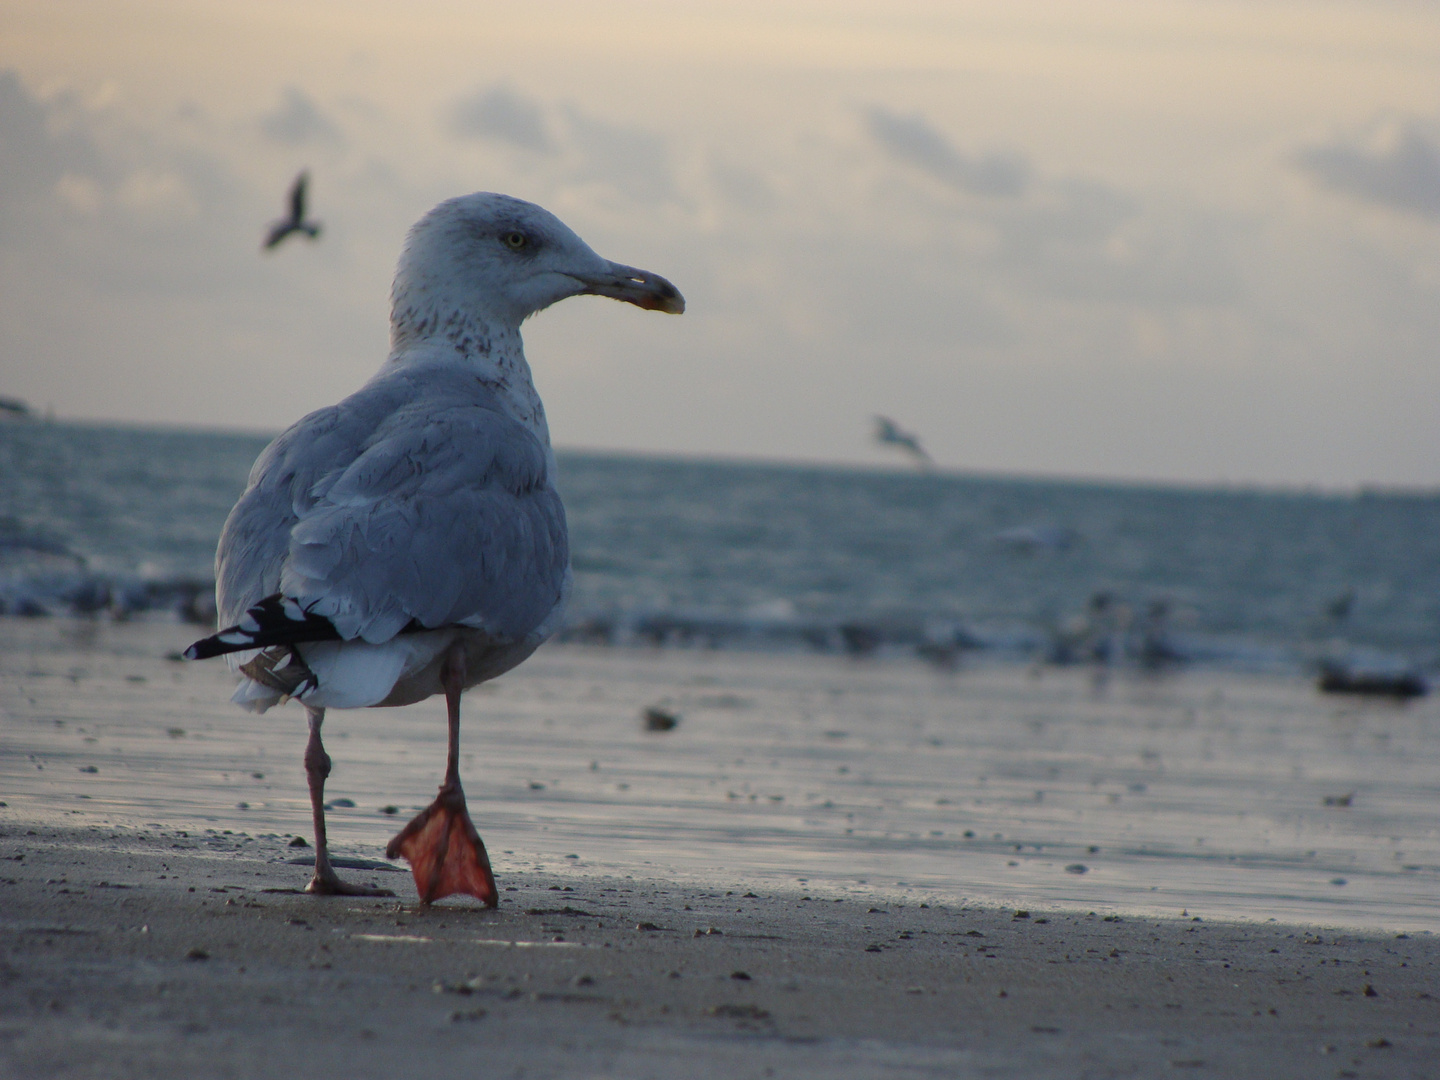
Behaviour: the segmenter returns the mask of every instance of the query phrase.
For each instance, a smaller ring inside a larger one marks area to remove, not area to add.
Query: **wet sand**
[[[1079,912],[879,904],[789,890],[756,894],[601,876],[575,880],[562,874],[510,873],[498,912],[449,901],[424,910],[407,901],[312,898],[292,891],[302,875],[284,842],[118,830],[15,829],[0,839],[5,954],[0,975],[0,1074],[17,1077],[436,1075],[672,1077],[825,1076],[1430,1076],[1440,1051],[1440,991],[1434,938],[1361,935],[1292,927],[1107,917]],[[374,872],[366,877],[407,893],[404,875]]]
[[[298,709],[253,718],[226,705],[223,671],[164,659],[188,639],[184,627],[0,621],[0,1076],[427,1075],[437,1071],[535,1076],[1427,1076],[1440,1056],[1440,980],[1434,922],[1433,712],[1318,701],[1300,687],[1230,676],[1187,675],[1165,684],[1114,685],[1097,695],[1082,674],[976,670],[945,676],[907,665],[844,666],[833,659],[552,649],[467,702],[465,771],[475,816],[492,850],[504,902],[492,913],[458,899],[420,910],[408,873],[381,868],[341,872],[395,889],[396,900],[309,898],[291,835],[308,833]],[[331,816],[340,855],[373,863],[399,821],[431,795],[444,759],[441,712],[427,705],[333,716]],[[656,703],[681,716],[674,732],[643,732],[638,712]]]

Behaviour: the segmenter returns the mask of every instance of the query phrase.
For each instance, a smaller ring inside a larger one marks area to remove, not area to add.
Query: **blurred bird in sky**
[[[933,463],[929,454],[924,450],[915,434],[903,430],[893,420],[877,414],[874,418],[876,424],[874,436],[877,443],[899,447],[912,456],[917,462],[928,465]]]
[[[302,233],[312,239],[317,238],[320,232],[320,224],[305,220],[308,180],[308,171],[301,171],[294,181],[288,195],[289,209],[289,217],[272,223],[263,250],[272,250],[292,234]]]

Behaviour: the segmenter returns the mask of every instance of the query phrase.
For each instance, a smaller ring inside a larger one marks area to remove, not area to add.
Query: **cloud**
[[[578,180],[606,184],[635,202],[651,204],[670,200],[674,195],[669,143],[665,136],[646,129],[616,124],[590,116],[572,105],[564,109],[571,143],[582,159],[573,173]]]
[[[886,184],[877,189],[890,236],[904,239],[918,260],[938,254],[939,266],[951,259],[985,269],[993,292],[1009,296],[1008,311],[1040,304],[1131,306],[1144,309],[1230,305],[1242,299],[1243,285],[1228,249],[1229,237],[1219,235],[1216,224],[1192,205],[1161,206],[1135,192],[1098,180],[1046,173],[1023,157],[968,160],[921,116],[899,116],[877,107],[866,113],[870,134],[887,150],[887,163],[896,170],[917,168],[954,190],[991,197],[958,201],[938,194],[928,199],[908,185]]]
[[[449,111],[448,126],[452,133],[461,137],[486,139],[507,143],[517,148],[547,155],[556,152],[542,109],[538,103],[516,93],[501,84],[479,91],[455,103]]]
[[[0,71],[0,215],[26,201],[46,195],[67,175],[92,176],[99,168],[96,152],[90,141],[78,131],[60,128],[55,110],[29,93],[13,70]]]
[[[1301,148],[1294,156],[1295,163],[1319,183],[1332,190],[1395,209],[1440,218],[1440,150],[1417,122],[1396,120],[1378,124],[1358,138],[1338,138],[1326,144]]]
[[[1229,249],[1229,237],[1218,222],[1195,206],[1151,206],[1130,193],[1100,182],[1068,178],[1038,184],[1034,199],[999,216],[996,226],[1001,240],[993,254],[993,265],[1005,271],[1017,286],[1033,294],[1070,302],[1131,305],[1147,308],[1196,305],[1225,306],[1242,300],[1244,289]]]
[[[920,114],[902,115],[873,105],[863,113],[869,133],[894,160],[917,168],[950,187],[967,194],[995,197],[1012,197],[1024,194],[1030,182],[1030,166],[1024,158],[1011,155],[993,155],[977,158],[962,154]]]
[[[478,90],[448,107],[444,123],[452,136],[502,143],[537,156],[529,163],[548,175],[551,182],[570,187],[608,188],[630,202],[649,204],[674,200],[675,190],[670,141],[665,135],[646,128],[616,123],[593,116],[573,103],[552,105],[518,93],[502,84]]]
[[[743,211],[761,212],[770,210],[776,205],[776,194],[764,176],[742,166],[735,165],[727,161],[715,160],[709,163],[708,178],[711,185],[726,203]]]
[[[0,260],[25,269],[25,278],[48,282],[47,302],[89,291],[163,296],[197,295],[223,278],[215,249],[228,243],[239,191],[234,174],[214,157],[183,141],[177,143],[133,127],[107,109],[90,107],[75,94],[63,91],[42,97],[32,94],[12,72],[0,72]]]
[[[277,108],[263,115],[260,120],[261,131],[272,141],[291,146],[341,141],[340,129],[324,115],[312,99],[296,86],[287,86],[282,92],[282,100]]]

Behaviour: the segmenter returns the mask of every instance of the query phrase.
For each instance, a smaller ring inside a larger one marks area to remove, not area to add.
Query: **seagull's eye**
[[[507,247],[517,251],[526,248],[529,244],[529,239],[525,233],[517,230],[512,230],[504,235],[503,239]]]

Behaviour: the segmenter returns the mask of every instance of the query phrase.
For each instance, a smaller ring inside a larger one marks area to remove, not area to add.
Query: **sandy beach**
[[[503,901],[494,913],[457,899],[418,909],[409,874],[380,861],[386,839],[433,792],[443,760],[443,716],[436,704],[332,715],[331,834],[351,876],[395,890],[394,900],[303,896],[308,829],[298,708],[253,717],[229,706],[224,668],[166,659],[192,636],[180,625],[0,620],[0,1074],[19,1076],[265,1076],[319,1071],[378,1077],[467,1069],[507,1076],[1430,1076],[1440,1048],[1436,941],[1435,710],[1326,701],[1292,680],[1200,673],[1096,686],[1087,672],[975,667],[947,675],[913,663],[845,664],[835,658],[552,647],[467,701],[464,769],[473,812],[492,853]],[[672,732],[644,731],[640,713],[652,705],[679,717]]]

